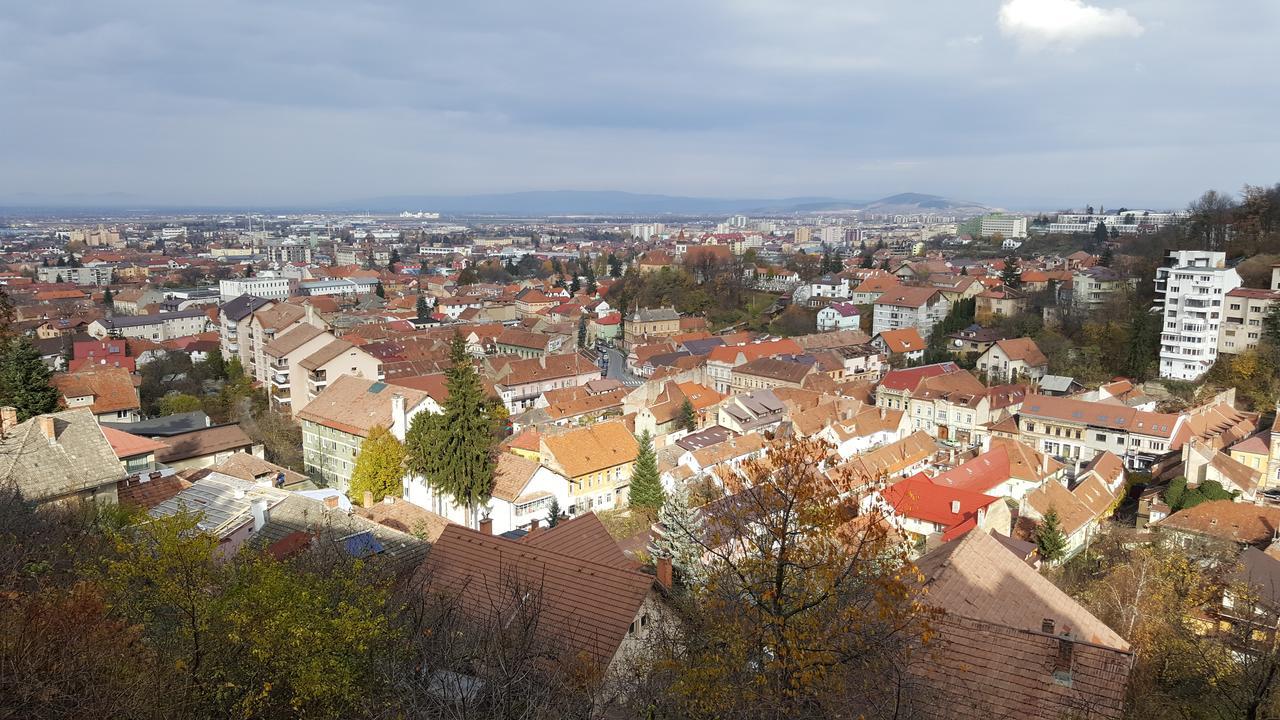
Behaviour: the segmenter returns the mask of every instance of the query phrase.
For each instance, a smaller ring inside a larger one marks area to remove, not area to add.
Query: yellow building
[[[638,443],[623,422],[618,420],[598,423],[541,438],[540,453],[544,463],[570,480],[570,495],[572,504],[568,511],[572,515],[598,510],[619,508],[627,505],[632,468],[638,452]]]

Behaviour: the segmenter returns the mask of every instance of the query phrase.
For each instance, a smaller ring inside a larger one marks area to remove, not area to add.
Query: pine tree
[[[375,287],[374,293],[380,298],[385,298],[386,293],[383,285],[379,279]]]
[[[1114,252],[1109,244],[1104,247],[1099,260],[1099,265],[1103,267],[1111,267],[1114,257]]]
[[[1021,286],[1021,274],[1019,261],[1016,255],[1011,254],[1004,260],[1004,268],[1001,274],[1001,280],[1002,284],[1010,288],[1017,288]]]
[[[109,310],[114,310],[114,297],[110,288],[105,288],[102,301],[105,307]]]
[[[622,266],[621,262],[614,253],[610,253],[607,260],[610,276],[614,278],[619,278],[622,274]]]
[[[582,348],[586,347],[587,342],[587,319],[585,313],[580,316],[577,333],[578,339],[578,347]]]
[[[680,410],[680,420],[679,424],[680,428],[689,432],[694,432],[697,428],[697,417],[695,409],[690,400],[687,397],[682,404]]]
[[[489,500],[494,484],[498,425],[504,415],[485,394],[462,337],[455,334],[451,348],[452,365],[447,372],[446,385],[448,392],[441,415],[421,413],[414,417],[406,437],[408,471],[420,476],[435,492],[450,496],[458,504],[468,509],[469,516],[474,517],[476,506]]]
[[[1067,540],[1060,527],[1060,521],[1055,509],[1051,507],[1045,514],[1041,522],[1034,530],[1034,540],[1036,544],[1041,558],[1045,561],[1051,563],[1055,562],[1062,558],[1066,550]]]
[[[577,295],[581,289],[581,284],[578,276],[575,274],[572,278],[569,288],[571,295]]]
[[[638,438],[638,448],[630,482],[629,505],[655,516],[661,508],[664,500],[664,493],[657,465],[656,455],[649,432],[645,430]]]
[[[549,528],[553,528],[557,526],[560,520],[561,510],[557,497],[553,496],[548,512],[547,523]]]
[[[598,290],[598,285],[594,269],[589,265],[588,265],[585,276],[586,280],[585,289],[588,296],[595,296]]]
[[[19,421],[57,410],[60,394],[50,381],[51,372],[30,340],[24,336],[16,336],[8,340],[4,352],[0,354],[0,405],[16,407]]]
[[[688,487],[678,482],[672,492],[667,495],[658,515],[658,523],[661,527],[661,533],[655,537],[648,547],[649,553],[656,558],[666,557],[671,558],[673,566],[678,570],[684,585],[696,584],[701,576],[703,549],[702,544],[703,526],[702,513],[690,506]]]
[[[430,308],[424,296],[419,295],[416,304],[416,313],[418,322],[426,323],[430,318]]]
[[[371,492],[376,503],[385,497],[401,495],[405,458],[405,449],[385,426],[379,425],[372,428],[361,445],[349,487],[349,495],[355,502],[360,502],[365,491]]]
[[[389,259],[387,266],[388,270],[394,271],[395,265],[399,263],[401,259],[397,249],[392,248],[390,252]]]

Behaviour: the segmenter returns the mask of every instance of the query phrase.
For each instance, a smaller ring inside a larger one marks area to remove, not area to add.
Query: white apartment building
[[[1162,227],[1180,222],[1186,215],[1179,213],[1156,213],[1140,210],[1127,210],[1123,213],[1107,214],[1060,214],[1054,223],[1049,224],[1047,232],[1057,234],[1093,233],[1097,225],[1100,221],[1109,231],[1113,230],[1122,235],[1153,231]]]
[[[665,229],[665,225],[661,223],[654,223],[650,224],[635,224],[630,227],[630,233],[632,237],[645,243],[656,236],[661,236]]]
[[[299,282],[292,278],[263,275],[254,277],[228,279],[219,281],[219,293],[221,302],[227,302],[243,295],[248,295],[270,300],[285,300],[295,294]]]
[[[1026,217],[996,213],[983,217],[981,224],[981,234],[985,237],[991,237],[998,233],[1006,239],[1018,239],[1027,237],[1028,221]]]
[[[1227,293],[1241,286],[1241,279],[1236,270],[1225,266],[1225,252],[1191,251],[1170,251],[1167,266],[1157,268],[1155,283],[1158,307],[1163,318],[1160,357],[1160,377],[1190,381],[1202,376],[1216,361]]]
[[[904,287],[886,292],[877,299],[873,307],[873,322],[872,335],[878,335],[886,331],[913,327],[917,329],[923,338],[928,339],[935,325],[945,318],[952,304],[936,288],[922,287]]]
[[[112,284],[115,267],[101,263],[92,263],[82,267],[37,267],[37,281],[44,283],[53,283],[57,282],[70,283],[81,286],[102,286]]]

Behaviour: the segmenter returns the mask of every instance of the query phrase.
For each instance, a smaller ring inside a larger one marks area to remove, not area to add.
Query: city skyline
[[[1017,210],[1100,204],[1176,209],[1210,187],[1234,194],[1244,183],[1272,183],[1280,146],[1267,132],[1276,78],[1251,76],[1246,68],[1275,66],[1276,10],[1258,1],[1210,7],[1188,2],[1087,3],[1076,0],[1012,0],[897,8],[888,3],[780,3],[761,1],[609,9],[569,2],[426,8],[395,1],[374,6],[292,2],[263,8],[227,3],[193,10],[146,2],[108,8],[82,2],[13,8],[1,23],[0,100],[13,109],[2,122],[7,172],[0,178],[0,204],[64,197],[115,197],[126,203],[199,206],[324,206],[392,195],[454,195],[576,189],[723,198],[821,196],[861,202],[897,192],[923,192]]]

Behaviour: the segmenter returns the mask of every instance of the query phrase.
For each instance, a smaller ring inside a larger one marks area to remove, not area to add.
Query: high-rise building
[[[998,233],[1005,239],[1019,239],[1027,237],[1027,217],[996,213],[983,217],[981,223],[981,236],[986,237],[991,237]]]
[[[1160,358],[1160,377],[1190,381],[1201,377],[1216,361],[1226,294],[1241,285],[1241,279],[1235,268],[1226,268],[1224,252],[1192,251],[1170,251],[1166,266],[1157,268],[1155,282],[1157,297],[1156,304],[1162,315],[1162,328]]]

